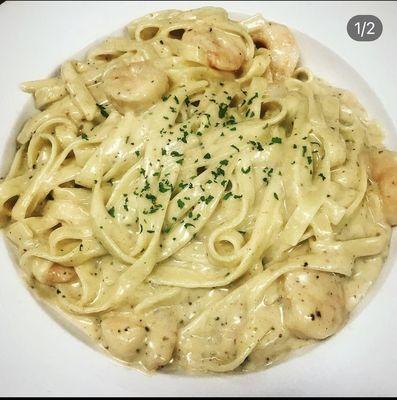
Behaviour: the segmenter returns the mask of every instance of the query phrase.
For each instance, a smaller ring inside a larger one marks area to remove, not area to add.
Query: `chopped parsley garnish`
[[[96,104],[99,109],[102,116],[106,118],[109,116],[109,113],[107,112],[105,107],[104,106],[97,103],[98,104]]]
[[[282,143],[282,139],[279,137],[272,137],[270,145],[271,144],[280,144]]]
[[[264,149],[260,142],[250,141],[249,142],[250,144],[254,146],[254,148],[255,148],[259,151],[263,151]]]
[[[185,203],[180,199],[178,199],[177,203],[178,207],[182,209],[185,205]]]
[[[277,194],[278,193],[273,192],[275,193],[273,193],[276,200],[279,200],[279,198]]]
[[[88,137],[84,132],[83,134],[82,132],[81,137],[83,140],[87,140],[88,142]]]
[[[214,177],[214,181],[215,180],[219,177],[217,176],[225,176],[225,173],[223,169],[219,167],[214,171],[211,171],[211,173]]]
[[[258,97],[258,93],[256,92],[254,96],[253,96],[247,101],[247,105],[251,105],[254,99]]]
[[[115,208],[113,207],[107,210],[107,211],[110,216],[114,218],[115,216]]]
[[[151,194],[146,194],[145,198],[149,200],[153,203],[155,203],[157,199],[156,196],[155,196]]]
[[[127,194],[123,194],[123,195],[125,198],[125,202],[123,206],[123,208],[127,211],[129,211],[128,207],[128,203],[129,199]]]
[[[207,205],[214,199],[214,196],[210,195],[204,200]]]
[[[206,159],[210,159],[211,158],[211,154],[210,153],[206,153],[203,158]]]
[[[155,204],[151,206],[149,210],[145,210],[144,209],[143,214],[147,215],[148,214],[152,214],[156,212],[158,210],[162,208],[162,205],[160,204]]]
[[[241,171],[243,174],[247,174],[251,171],[251,167],[246,168],[248,169],[241,168]]]
[[[218,114],[219,118],[224,118],[226,114],[228,107],[228,105],[224,103],[220,103],[219,105],[219,109]]]
[[[164,193],[170,190],[172,190],[172,186],[168,181],[162,182],[164,181],[160,181],[159,184],[159,191],[162,193]]]

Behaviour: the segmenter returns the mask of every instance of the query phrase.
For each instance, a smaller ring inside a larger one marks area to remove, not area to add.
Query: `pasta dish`
[[[189,11],[168,10],[148,15],[129,23],[126,36],[109,38],[90,50],[84,60],[65,61],[56,77],[23,83],[23,90],[33,95],[37,113],[25,123],[17,137],[17,150],[7,176],[0,183],[0,221],[18,256],[20,267],[32,291],[84,331],[103,351],[124,362],[149,372],[162,368],[196,373],[256,370],[273,364],[294,350],[327,338],[343,328],[349,315],[378,276],[387,255],[392,225],[397,224],[397,162],[394,153],[383,148],[383,133],[350,92],[331,86],[299,63],[299,48],[289,28],[256,16],[240,21],[231,20],[223,8],[207,7]]]

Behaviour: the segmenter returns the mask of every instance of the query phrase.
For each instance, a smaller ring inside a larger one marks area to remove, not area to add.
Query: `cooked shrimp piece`
[[[102,321],[101,325],[103,342],[110,352],[116,357],[128,362],[132,361],[139,356],[141,352],[143,353],[145,348],[146,332],[144,328],[136,324],[134,319],[127,316],[113,316],[107,318]]]
[[[157,309],[150,314],[145,320],[150,328],[146,328],[148,331],[147,339],[148,347],[145,356],[142,360],[143,365],[149,370],[155,370],[169,363],[172,357],[176,342],[177,336],[177,325],[175,317],[172,313],[165,310]]]
[[[254,30],[250,34],[254,42],[258,46],[267,48],[271,53],[271,61],[270,68],[275,81],[279,81],[292,75],[297,65],[299,58],[299,49],[292,33],[286,26],[272,22],[264,22],[259,28]]]
[[[197,46],[199,51],[204,52],[204,62],[209,66],[215,69],[225,71],[237,71],[242,65],[245,60],[245,46],[244,42],[240,36],[230,33],[221,32],[214,28],[194,28],[196,29],[187,30],[182,37],[182,42],[193,46]]]
[[[383,203],[383,209],[386,220],[391,226],[397,225],[397,153],[387,150],[379,151],[374,151],[370,152],[370,177],[377,182]]]
[[[286,327],[296,336],[303,339],[324,339],[330,336],[340,329],[347,317],[347,312],[345,306],[344,291],[336,275],[324,272],[302,270],[294,272],[288,274],[285,279],[283,301],[284,315]]]
[[[70,282],[76,279],[77,278],[77,274],[74,269],[73,267],[65,267],[58,264],[53,264],[55,265],[51,266],[47,273],[46,279],[46,283],[52,285],[50,284],[66,283]]]
[[[107,95],[124,111],[127,109],[140,109],[147,108],[158,102],[163,95],[167,92],[169,86],[167,74],[162,70],[149,61],[140,61],[112,69],[104,75],[103,79],[104,83],[104,89]]]
[[[105,346],[113,355],[122,360],[129,362],[135,361],[141,363],[147,370],[155,370],[165,365],[171,360],[176,341],[177,329],[177,325],[175,319],[168,313],[158,309],[151,313],[151,315],[139,316],[133,314],[125,315],[114,315],[107,317],[101,322],[102,338]]]

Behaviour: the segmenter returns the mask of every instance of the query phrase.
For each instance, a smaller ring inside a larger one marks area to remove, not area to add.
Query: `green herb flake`
[[[145,197],[153,203],[155,203],[157,199],[156,196],[152,195],[154,194],[147,193]]]
[[[232,192],[229,192],[225,194],[223,198],[223,200],[227,200],[233,195]]]
[[[178,207],[182,209],[185,205],[185,203],[180,199],[178,199],[177,203]]]
[[[219,118],[224,118],[226,114],[228,107],[228,105],[224,103],[220,103],[219,105],[219,109],[218,114]]]
[[[97,103],[98,104],[96,104],[99,109],[102,116],[106,118],[109,116],[109,113],[107,112],[105,107],[104,106]]]
[[[247,105],[251,105],[254,99],[258,97],[258,92],[256,92],[254,96],[253,96],[247,101]]]
[[[171,185],[166,182],[160,181],[159,184],[159,191],[162,193],[164,193],[172,189]]]
[[[205,199],[205,203],[208,205],[214,198],[214,196],[210,195]]]
[[[282,139],[279,137],[272,137],[271,142],[271,144],[280,144],[282,143]]]

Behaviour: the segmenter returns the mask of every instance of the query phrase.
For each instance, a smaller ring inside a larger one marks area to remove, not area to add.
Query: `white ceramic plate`
[[[310,351],[265,371],[241,376],[192,377],[158,374],[150,377],[118,364],[88,346],[62,327],[30,294],[19,277],[16,266],[2,237],[0,241],[0,395],[151,395],[168,396],[351,395],[397,395],[397,334],[397,302],[396,287],[397,235],[394,235],[390,256],[378,280],[347,326],[340,333]],[[390,133],[386,142],[396,150],[396,131],[389,116],[397,106],[394,90],[397,77],[397,59],[393,51],[394,38],[397,32],[394,20],[397,15],[397,4],[377,2],[367,4],[327,2],[315,5],[307,2],[217,2],[216,4],[236,13],[251,14],[260,12],[267,18],[282,22],[293,28],[302,50],[302,61],[317,74],[334,84],[351,90],[355,93],[371,115],[377,118]],[[190,2],[59,2],[55,4],[36,2],[7,3],[0,6],[0,47],[2,51],[0,82],[0,149],[2,170],[14,153],[14,139],[17,131],[32,109],[32,103],[17,89],[21,81],[49,76],[58,65],[91,43],[125,25],[131,20],[157,9],[199,7],[210,2]],[[375,14],[383,21],[384,33],[375,43],[354,43],[346,34],[346,22],[356,14]]]

